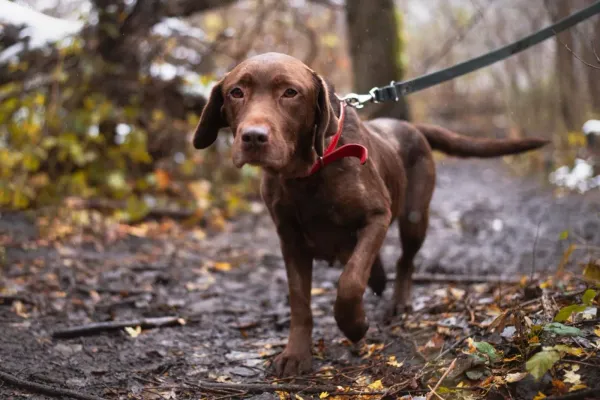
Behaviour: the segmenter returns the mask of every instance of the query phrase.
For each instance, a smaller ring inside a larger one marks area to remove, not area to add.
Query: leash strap
[[[600,13],[600,0],[593,4],[562,19],[554,24],[540,30],[513,43],[451,67],[434,72],[414,79],[396,83],[392,81],[389,86],[371,88],[368,94],[363,95],[352,93],[342,98],[347,104],[356,108],[362,108],[365,103],[372,102],[376,103],[394,100],[398,102],[398,98],[430,87],[466,74],[490,65],[527,49],[591,17]]]

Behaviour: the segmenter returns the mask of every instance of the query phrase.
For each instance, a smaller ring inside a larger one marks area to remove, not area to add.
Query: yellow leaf
[[[368,385],[368,388],[373,391],[383,390],[383,385],[381,379],[377,380]]]
[[[327,392],[323,392],[321,393],[320,393],[319,397],[320,399],[324,399],[328,397],[329,397],[329,393]]]
[[[327,291],[323,288],[312,288],[311,291],[311,295],[315,296],[324,294]]]
[[[546,397],[543,393],[539,392],[538,393],[533,399],[534,400],[540,400],[546,398]]]
[[[587,385],[583,384],[577,384],[573,386],[569,389],[569,392],[585,389],[587,388]]]
[[[399,362],[397,361],[395,356],[391,355],[393,356],[388,357],[388,359],[387,364],[394,367],[398,368],[402,366],[403,364],[403,362]]]
[[[593,262],[589,262],[585,267],[583,273],[584,278],[588,280],[595,281],[600,281],[600,264],[597,264]]]
[[[297,394],[296,393],[295,398],[297,400],[304,400],[302,397]]]
[[[214,269],[219,271],[226,272],[231,270],[232,268],[231,264],[226,262],[215,262],[213,266]]]
[[[595,329],[594,330],[594,334],[595,332],[596,336],[600,337],[600,325],[597,325]]]
[[[141,326],[137,326],[134,328],[130,327],[126,327],[124,328],[127,333],[133,338],[134,338],[138,337],[141,333],[142,329],[141,330]]]

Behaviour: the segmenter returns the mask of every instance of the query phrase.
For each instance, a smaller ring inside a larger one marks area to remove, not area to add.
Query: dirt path
[[[197,232],[180,230],[175,227],[153,234],[130,232],[103,246],[93,238],[49,248],[36,240],[36,230],[23,214],[5,214],[0,219],[0,236],[4,238],[5,253],[0,288],[24,293],[23,302],[0,302],[0,369],[18,373],[20,377],[54,385],[66,384],[76,390],[109,398],[179,398],[198,398],[197,392],[183,386],[201,379],[253,382],[265,380],[265,360],[282,350],[290,323],[285,272],[273,226],[263,211],[234,221],[225,233],[201,239]],[[534,247],[536,272],[555,269],[567,245],[575,237],[600,246],[600,191],[557,199],[538,179],[513,177],[500,161],[450,161],[438,162],[438,181],[434,196],[429,234],[420,257],[420,272],[509,275],[526,274],[531,270]],[[341,269],[320,264],[315,267],[313,306],[315,320],[316,370],[328,366],[349,370],[365,361],[360,350],[349,347],[337,329],[332,312],[335,285]],[[135,338],[122,330],[88,337],[60,340],[51,338],[52,331],[69,326],[107,320],[122,320],[169,315],[185,317],[186,325],[146,330]],[[423,364],[410,340],[404,340],[397,330],[379,327],[377,318],[380,300],[368,292],[366,297],[371,323],[367,344],[385,343],[385,353],[407,363],[403,375],[410,375],[410,366]],[[391,229],[382,252],[388,274],[400,253],[396,226]],[[24,393],[6,385],[0,387],[0,398],[26,398]],[[440,285],[418,286],[415,299],[424,298]],[[560,233],[570,229],[570,239],[559,241]],[[255,399],[277,398],[264,393]],[[43,399],[47,397],[36,395],[27,398]]]

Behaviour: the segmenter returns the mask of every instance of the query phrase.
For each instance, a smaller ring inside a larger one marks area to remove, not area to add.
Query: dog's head
[[[323,148],[324,138],[336,133],[338,120],[336,112],[339,108],[337,104],[332,104],[333,94],[331,88],[324,79],[296,58],[276,53],[266,53],[248,59],[238,65],[214,86],[196,129],[193,140],[194,148],[201,149],[208,147],[216,140],[219,130],[226,127],[231,128],[234,136],[232,155],[234,165],[239,168],[246,164],[257,165],[270,171],[290,176],[300,176],[305,174]]]

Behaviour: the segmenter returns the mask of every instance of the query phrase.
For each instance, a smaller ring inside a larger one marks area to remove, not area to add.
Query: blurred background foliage
[[[338,93],[358,92],[443,68],[515,40],[592,2],[588,0],[535,1],[527,0],[380,0],[367,2],[356,0],[0,0],[0,208],[5,209],[36,209],[62,204],[112,210],[121,220],[136,221],[155,213],[197,220],[228,218],[249,207],[248,199],[257,199],[259,171],[254,168],[235,169],[229,160],[230,135],[221,135],[216,145],[203,152],[193,151],[189,139],[214,81],[247,56],[268,51],[280,51],[299,58],[335,83]],[[365,117],[387,116],[440,123],[465,135],[499,137],[543,136],[553,139],[554,145],[538,153],[512,159],[517,167],[550,169],[572,160],[585,140],[579,129],[586,119],[600,116],[600,72],[576,60],[571,52],[597,65],[594,39],[600,38],[600,18],[595,18],[515,57],[469,75],[410,96],[405,102],[370,105],[362,112]]]

